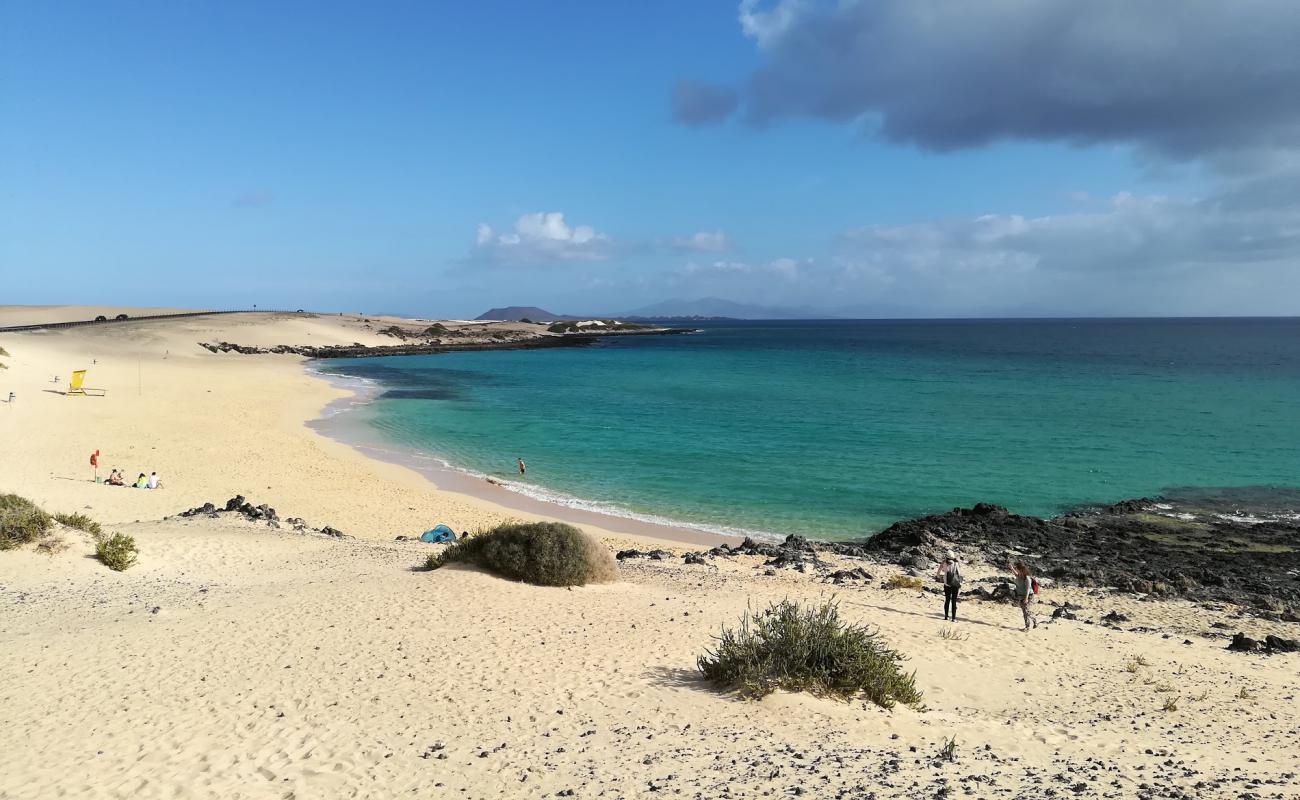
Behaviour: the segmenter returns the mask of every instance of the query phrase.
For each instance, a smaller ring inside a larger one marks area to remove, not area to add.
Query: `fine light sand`
[[[69,550],[51,557],[29,549],[0,553],[0,754],[0,798],[85,797],[785,797],[1300,797],[1295,741],[1300,731],[1300,657],[1229,654],[1218,621],[1251,634],[1296,637],[1295,626],[1263,623],[1179,602],[1153,603],[1103,593],[1048,588],[1044,600],[1080,604],[1087,620],[1117,609],[1133,619],[1123,630],[1061,620],[1022,634],[1016,608],[968,601],[956,640],[940,638],[939,600],[928,594],[879,588],[893,570],[867,563],[876,581],[833,587],[791,570],[767,576],[760,557],[716,559],[713,566],[686,566],[680,560],[623,562],[620,582],[571,590],[530,587],[457,566],[431,573],[414,569],[435,546],[391,541],[438,520],[469,529],[527,515],[483,499],[441,490],[405,467],[376,462],[304,426],[341,392],[307,373],[296,356],[211,355],[193,343],[224,340],[243,344],[380,343],[357,317],[248,316],[132,323],[52,333],[1,335],[0,401],[14,390],[16,402],[0,406],[0,491],[22,494],[52,510],[83,511],[140,543],[140,563],[123,574],[106,570],[83,535],[64,530]],[[831,597],[849,619],[873,624],[915,667],[928,709],[891,711],[783,693],[752,703],[712,691],[697,681],[693,663],[720,626],[776,599]],[[237,493],[357,537],[344,540],[280,531],[242,520],[162,517]],[[94,485],[87,458],[98,447],[105,466],[161,473],[167,488],[154,492]],[[107,398],[64,398],[50,378],[83,366]],[[612,548],[649,541],[596,527]],[[935,758],[949,736],[958,742],[953,763]],[[15,324],[23,309],[0,310],[0,325]]]

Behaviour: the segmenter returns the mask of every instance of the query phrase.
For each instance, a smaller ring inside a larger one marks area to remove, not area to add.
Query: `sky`
[[[121,0],[116,3],[0,0],[0,303],[79,303],[217,308],[279,307],[462,318],[501,305],[538,305],[558,313],[614,314],[672,298],[712,297],[840,317],[1300,315],[1300,5],[1290,0],[846,0],[476,3]]]

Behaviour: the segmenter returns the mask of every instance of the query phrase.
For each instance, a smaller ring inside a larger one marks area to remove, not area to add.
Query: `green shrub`
[[[924,587],[924,582],[921,578],[899,574],[890,577],[886,582],[887,589],[904,589],[919,590]]]
[[[939,751],[938,759],[943,761],[952,762],[956,760],[957,741],[954,735],[944,740],[944,742]]]
[[[96,537],[96,555],[106,566],[115,571],[123,571],[136,563],[138,550],[133,537],[119,533],[115,533],[111,536],[100,535]]]
[[[611,554],[599,541],[570,525],[552,522],[506,523],[491,530],[457,542],[426,559],[426,568],[433,570],[452,562],[471,563],[513,579],[537,585],[558,586],[571,586],[615,580],[618,569]]]
[[[716,648],[697,659],[697,667],[705,679],[720,687],[737,690],[742,696],[760,698],[778,689],[802,691],[849,700],[858,695],[886,709],[898,703],[918,708],[923,694],[915,687],[915,673],[904,673],[899,666],[906,657],[880,643],[876,633],[863,626],[847,624],[839,618],[835,601],[807,607],[786,599],[758,613],[745,613],[737,629],[723,629]]]
[[[90,534],[98,536],[102,533],[102,528],[98,523],[87,516],[79,513],[67,514],[54,514],[54,519],[65,526],[77,529]]]
[[[51,516],[25,498],[11,494],[2,494],[0,498],[0,550],[13,549],[36,540],[50,528],[52,521]]]

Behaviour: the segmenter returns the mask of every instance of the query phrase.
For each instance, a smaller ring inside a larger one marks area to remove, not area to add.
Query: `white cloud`
[[[510,231],[498,232],[484,222],[477,226],[474,259],[511,264],[548,261],[599,261],[609,259],[614,253],[614,242],[609,236],[598,232],[588,225],[571,226],[565,221],[563,212],[536,212],[522,215],[515,221]]]
[[[660,275],[666,290],[769,304],[812,306],[860,316],[1105,315],[1222,314],[1300,314],[1300,171],[1260,179],[1225,181],[1204,198],[1119,194],[1107,199],[1094,198],[1066,213],[1046,215],[995,214],[894,225],[865,225],[845,232],[828,256],[816,259],[730,260],[696,261]]]
[[[678,284],[688,283],[701,284],[716,282],[725,282],[739,278],[752,285],[757,285],[796,281],[815,268],[816,262],[812,259],[796,259],[783,257],[764,262],[749,262],[733,260],[718,260],[706,263],[689,262],[672,273],[672,279]]]
[[[846,232],[837,261],[843,279],[905,306],[973,313],[1039,312],[1052,314],[1295,313],[1300,307],[1292,291],[1300,286],[1300,197],[1295,176],[1269,179],[1228,183],[1204,199],[1117,194],[1095,211],[1040,216],[998,215],[901,225],[869,225]]]
[[[796,23],[803,10],[804,4],[801,0],[779,0],[768,10],[760,9],[760,0],[741,0],[738,14],[743,33],[756,41],[760,47],[765,47],[776,42]]]
[[[707,252],[724,252],[732,249],[732,243],[721,229],[713,231],[701,231],[686,237],[674,237],[670,243],[672,248],[684,251]]]

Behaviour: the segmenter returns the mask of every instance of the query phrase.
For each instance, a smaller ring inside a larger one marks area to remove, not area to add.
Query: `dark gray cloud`
[[[1055,0],[863,0],[840,3],[789,0],[761,7],[756,0],[743,0],[739,13],[743,30],[756,41],[766,60],[739,90],[743,117],[759,125],[794,116],[866,124],[887,139],[942,151],[1013,139],[1091,144],[1122,141],[1170,158],[1188,159],[1227,151],[1300,147],[1300,4],[1292,0]],[[685,81],[674,91],[674,117],[696,125],[727,117],[724,91]]]
[[[729,88],[694,80],[680,80],[674,85],[672,95],[672,116],[674,121],[687,125],[703,125],[722,121],[733,114],[737,107],[739,99],[737,92]]]

